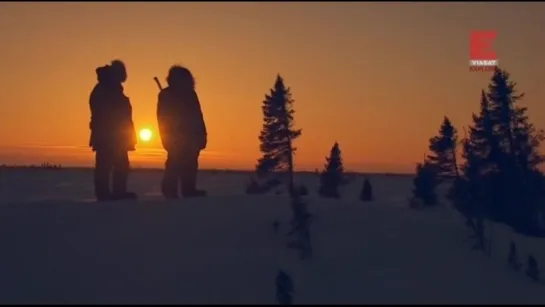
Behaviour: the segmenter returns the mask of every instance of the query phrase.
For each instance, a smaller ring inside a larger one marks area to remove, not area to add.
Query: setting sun
[[[150,129],[144,128],[146,129],[141,129],[139,133],[139,136],[141,140],[147,142],[147,141],[151,140],[152,136],[152,131]]]

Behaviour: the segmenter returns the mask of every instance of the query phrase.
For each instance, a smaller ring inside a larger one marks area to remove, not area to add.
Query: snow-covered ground
[[[522,261],[533,251],[539,263],[545,255],[532,249],[544,249],[543,239],[523,238],[498,225],[491,228],[493,252],[492,258],[471,250],[465,239],[465,229],[458,214],[444,207],[427,210],[410,210],[406,204],[413,185],[409,176],[370,176],[377,201],[365,204],[357,200],[363,176],[342,189],[342,200],[324,200],[315,196],[319,178],[313,174],[297,175],[297,181],[306,185],[312,194],[307,197],[310,211],[316,216],[311,228],[314,251],[313,259],[302,262],[295,252],[286,248],[287,236],[273,231],[273,220],[287,221],[291,214],[286,195],[247,196],[243,193],[248,174],[206,172],[200,175],[200,185],[210,192],[207,198],[165,202],[159,194],[160,172],[138,171],[131,175],[131,187],[142,196],[138,202],[92,203],[92,172],[88,170],[3,170],[0,176],[0,303],[275,303],[274,277],[280,268],[291,275],[295,284],[295,303],[339,304],[354,303],[545,303],[545,286],[530,282],[523,273],[510,270],[504,265],[510,239],[516,239]],[[286,225],[281,225],[281,232],[287,231]]]

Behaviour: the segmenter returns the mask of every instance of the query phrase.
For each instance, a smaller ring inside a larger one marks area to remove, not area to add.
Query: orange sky
[[[471,112],[478,109],[481,88],[487,86],[489,74],[468,72],[469,30],[492,29],[499,32],[495,47],[502,67],[506,68],[527,96],[523,103],[530,108],[530,117],[538,127],[545,128],[545,85],[542,74],[545,64],[545,40],[541,31],[545,28],[545,3],[258,3],[0,3],[0,124],[0,164],[52,162],[67,165],[92,165],[93,157],[88,146],[89,94],[96,81],[95,68],[117,57],[126,62],[129,76],[124,90],[132,102],[136,127],[156,129],[155,109],[158,90],[152,78],[157,75],[162,81],[172,63],[186,65],[194,72],[209,134],[209,143],[200,160],[202,168],[252,168],[259,155],[257,137],[261,128],[261,105],[264,95],[273,85],[277,72],[283,76],[295,99],[296,125],[304,130],[297,142],[296,166],[299,170],[321,168],[334,140],[340,143],[347,169],[360,171],[411,172],[427,150],[428,138],[435,134],[445,114],[460,128],[470,122]],[[151,143],[139,145],[131,160],[135,166],[162,166],[164,154],[156,138]]]

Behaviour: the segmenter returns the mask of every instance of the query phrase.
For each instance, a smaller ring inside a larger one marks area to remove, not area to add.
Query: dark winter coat
[[[201,150],[205,148],[207,144],[207,133],[199,100],[197,94],[194,89],[176,89],[172,87],[167,87],[159,93],[157,109],[157,115],[159,130],[163,146],[166,151],[181,150]]]
[[[132,117],[132,107],[129,98],[124,95],[123,88],[120,83],[111,82],[109,78],[109,66],[97,68],[98,83],[94,88],[90,96],[90,108],[91,112],[90,131],[91,129],[90,146],[94,151],[101,150],[118,150],[129,151],[135,149],[136,141],[136,134]]]

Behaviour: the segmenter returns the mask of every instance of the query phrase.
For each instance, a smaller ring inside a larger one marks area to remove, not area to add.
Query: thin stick
[[[154,77],[154,81],[155,81],[158,87],[162,92],[163,88],[158,78],[156,77]]]

